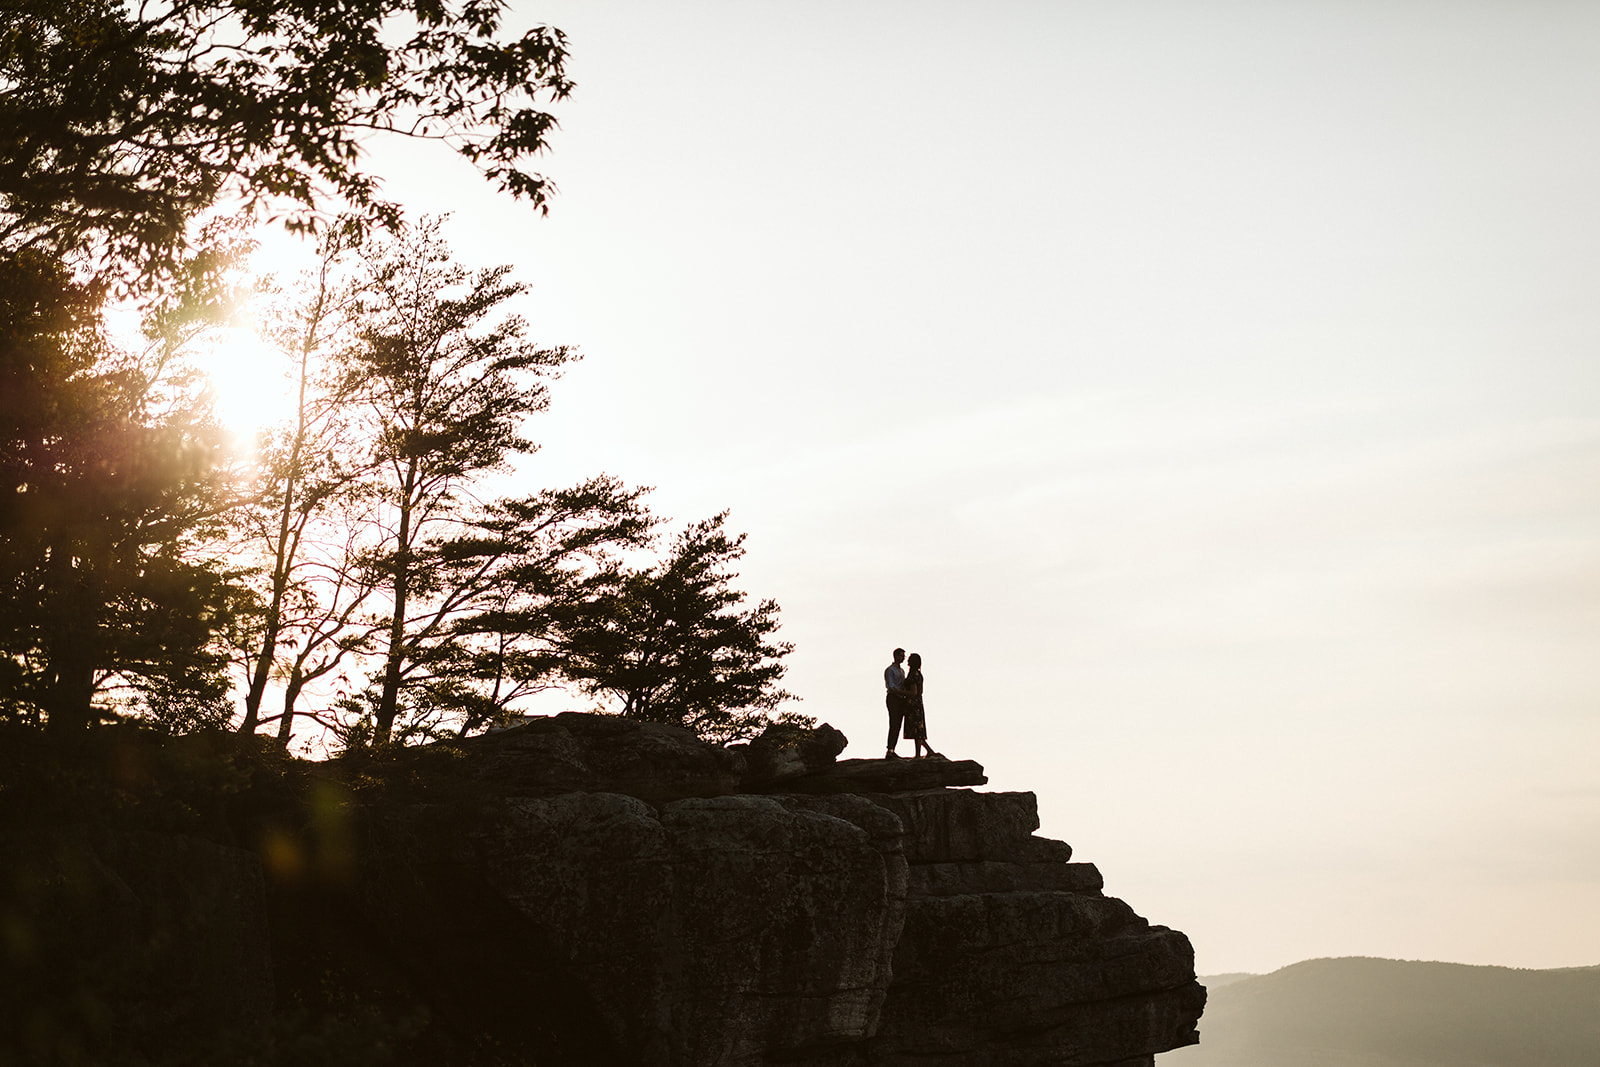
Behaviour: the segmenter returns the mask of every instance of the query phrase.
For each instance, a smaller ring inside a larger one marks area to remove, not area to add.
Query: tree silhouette
[[[369,651],[376,630],[362,613],[376,586],[357,564],[371,493],[372,459],[357,436],[347,408],[356,386],[336,369],[331,352],[348,343],[361,292],[343,263],[359,240],[355,227],[340,226],[324,234],[315,270],[289,295],[278,298],[269,335],[288,363],[296,398],[289,423],[271,429],[264,437],[255,470],[255,497],[233,515],[234,524],[263,561],[256,605],[238,636],[245,672],[244,714],[237,730],[252,734],[262,720],[262,703],[275,668],[284,674],[283,708],[279,714],[278,739],[286,744],[292,732],[296,701],[308,683],[334,671],[349,654]]]
[[[303,686],[340,668],[382,660],[363,694],[373,740],[387,743],[401,726],[471,731],[506,716],[517,700],[563,679],[622,698],[625,714],[689,724],[713,736],[741,736],[785,698],[774,602],[745,609],[726,566],[744,551],[715,518],[689,528],[659,567],[624,569],[615,553],[647,546],[654,522],[635,491],[604,475],[571,488],[485,501],[485,479],[533,450],[522,423],[548,403],[545,383],[574,353],[533,344],[507,303],[523,291],[503,267],[471,273],[451,261],[434,221],[407,233],[361,161],[361,139],[377,131],[446,142],[502,188],[542,209],[553,187],[526,167],[555,124],[545,107],[569,94],[564,36],[544,26],[511,40],[501,33],[502,0],[179,0],[126,6],[118,0],[12,0],[0,7],[0,634],[0,714],[69,731],[96,720],[95,697],[114,684],[169,723],[213,722],[223,688],[224,634],[244,669],[244,732],[261,727],[271,679],[285,685],[278,737],[287,741]],[[302,389],[296,422],[270,441],[252,501],[236,499],[218,428],[183,369],[182,348],[227,302],[228,273],[243,243],[223,230],[195,233],[195,219],[230,197],[305,231],[349,208],[334,240],[359,244],[359,264],[333,272],[337,243],[291,340]],[[101,322],[108,292],[146,298],[155,348],[133,357],[109,344]],[[262,561],[249,605],[221,560],[223,516]],[[387,243],[367,240],[374,221],[401,234]]]
[[[675,540],[666,559],[656,566],[619,573],[609,587],[589,602],[575,606],[566,621],[565,673],[588,692],[618,699],[624,717],[685,726],[720,742],[747,738],[760,732],[770,721],[774,708],[792,695],[778,688],[792,644],[770,640],[778,628],[778,604],[768,599],[741,611],[746,596],[730,584],[737,575],[728,568],[744,555],[745,534],[732,538],[725,532],[726,512],[690,525]],[[790,714],[788,720],[812,723],[807,717]]]
[[[457,733],[464,734],[507,718],[515,701],[561,683],[565,661],[559,621],[576,607],[590,602],[619,572],[613,552],[643,546],[655,522],[640,502],[644,490],[628,489],[610,476],[599,476],[575,487],[495,502],[462,528],[460,535],[436,544],[428,559],[455,599],[473,609],[456,613],[431,641],[421,642],[412,684],[413,704],[434,718],[454,716]]]
[[[501,0],[446,5],[427,0],[185,0],[128,6],[117,0],[11,0],[0,7],[0,372],[0,457],[6,506],[0,518],[1,698],[10,712],[63,727],[93,719],[92,694],[121,673],[173,708],[217,686],[217,641],[236,607],[219,564],[205,555],[223,504],[217,430],[191,400],[169,390],[171,370],[124,359],[101,336],[100,313],[110,288],[159,295],[156,315],[181,328],[198,280],[216,282],[226,258],[193,246],[193,219],[225,198],[277,211],[290,229],[312,229],[330,209],[351,208],[362,223],[397,224],[400,210],[378,198],[376,179],[361,164],[361,140],[377,131],[442,141],[478,166],[492,182],[542,209],[552,187],[526,166],[554,125],[544,106],[567,96],[565,38],[544,26],[513,39],[501,33]],[[270,590],[255,618],[280,633],[292,608],[302,611],[288,678],[288,709],[300,684],[357,649],[353,600],[311,596],[295,581],[293,553],[270,567]],[[279,500],[279,546],[297,537],[310,482],[300,471]],[[259,717],[265,678],[277,658],[270,640],[258,648],[247,689],[247,716]]]
[[[565,39],[558,30],[539,26],[514,41],[502,38],[500,0],[469,0],[454,6],[427,0],[185,0],[129,6],[117,0],[10,0],[0,8],[0,253],[40,247],[60,256],[94,253],[103,268],[149,280],[180,262],[188,221],[226,194],[281,207],[291,228],[311,227],[328,196],[392,225],[399,209],[378,199],[376,178],[361,167],[361,139],[378,130],[443,141],[480,168],[498,186],[541,207],[551,190],[546,179],[525,169],[527,160],[544,147],[555,120],[543,107],[568,95]]]
[[[116,681],[168,701],[186,694],[221,696],[223,659],[215,639],[233,611],[234,590],[221,564],[201,550],[226,505],[220,430],[199,410],[175,357],[171,335],[142,359],[113,350],[101,329],[98,287],[72,282],[65,267],[40,253],[0,257],[0,500],[0,703],[13,715],[66,733],[81,729],[100,717],[92,702],[105,686]]]
[[[358,344],[348,353],[346,366],[355,399],[366,411],[376,490],[383,503],[386,528],[370,564],[380,576],[391,607],[375,710],[375,741],[390,740],[404,679],[426,660],[425,649],[447,634],[455,617],[474,608],[485,563],[450,560],[447,547],[471,512],[470,483],[488,473],[503,470],[511,457],[534,449],[521,434],[522,420],[548,404],[543,378],[573,356],[568,348],[541,349],[527,340],[524,320],[504,313],[503,304],[524,290],[502,267],[470,273],[452,261],[434,220],[373,251]]]

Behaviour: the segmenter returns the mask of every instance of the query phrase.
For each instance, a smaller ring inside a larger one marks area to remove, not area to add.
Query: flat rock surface
[[[464,762],[472,777],[504,796],[553,796],[571,792],[604,792],[622,794],[658,803],[689,797],[717,796],[740,792],[748,766],[743,752],[704,741],[688,729],[603,715],[566,713],[532,720],[523,725],[456,742],[470,757]]]
[[[892,793],[955,787],[968,787],[986,784],[988,780],[981,765],[974,760],[952,760],[937,757],[917,759],[858,759],[840,760],[800,778],[786,779],[774,786],[785,792],[818,792]]]
[[[749,793],[891,793],[985,785],[988,779],[977,761],[927,758],[837,760],[847,741],[842,733],[823,723],[810,732],[779,725],[749,744],[722,746],[701,739],[687,729],[602,715],[564,713],[454,743],[471,757],[464,763],[471,777],[505,796],[554,796],[569,792],[614,792],[658,803],[687,798]]]

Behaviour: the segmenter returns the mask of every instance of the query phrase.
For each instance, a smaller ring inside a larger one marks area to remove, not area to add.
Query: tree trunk
[[[298,664],[292,668],[286,683],[282,714],[278,723],[277,742],[281,748],[287,750],[292,734],[295,704],[305,684],[305,678]]]
[[[74,734],[86,731],[96,718],[92,704],[94,689],[94,667],[88,658],[63,654],[54,657],[53,672],[46,701],[47,727],[50,732],[59,735]]]
[[[47,668],[46,685],[42,700],[47,716],[47,729],[58,736],[87,730],[97,719],[92,707],[104,597],[96,552],[110,551],[97,544],[85,545],[65,536],[52,543],[49,554],[49,583],[56,595],[43,624]]]
[[[263,629],[262,646],[258,654],[246,699],[246,712],[238,731],[243,734],[253,733],[259,720],[259,711],[276,653],[276,643],[282,628],[283,604],[295,555],[290,533],[301,460],[307,436],[307,384],[310,356],[316,345],[316,332],[326,307],[328,260],[324,255],[317,299],[310,314],[301,346],[295,432],[286,471],[275,549],[272,595]],[[285,728],[280,724],[280,740],[286,740]]]
[[[404,655],[405,626],[411,571],[411,530],[414,487],[417,475],[417,462],[414,457],[409,463],[401,501],[393,582],[393,610],[380,699],[375,722],[374,743],[381,745],[390,742],[398,707],[398,692]]]
[[[245,715],[238,729],[241,734],[253,734],[259,720],[259,711],[276,653],[277,638],[282,627],[282,606],[288,580],[287,550],[293,480],[292,475],[286,487],[275,557],[272,594],[263,628],[261,648],[258,652],[245,702],[246,706]],[[299,441],[294,450],[298,453]]]

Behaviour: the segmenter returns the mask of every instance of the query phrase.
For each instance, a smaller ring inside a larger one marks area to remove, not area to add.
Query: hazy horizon
[[[1192,1067],[1461,1067],[1464,1063],[1502,1067],[1588,1067],[1600,1045],[1600,1019],[1592,1009],[1600,992],[1600,967],[1532,970],[1417,961],[1349,958],[1308,961],[1274,973],[1211,986],[1199,1044],[1161,1055],[1160,1063]]]
[[[1294,961],[1267,972],[1221,972],[1197,975],[1197,980],[1203,983],[1215,982],[1207,988],[1217,988],[1250,978],[1265,977],[1307,963],[1346,960],[1375,960],[1387,963],[1414,964],[1440,964],[1454,967],[1483,968],[1516,971],[1600,971],[1600,964],[1569,966],[1546,968],[1523,968],[1497,964],[1465,964],[1454,961],[1411,959],[1398,959],[1390,957],[1358,956],[1333,956]]]
[[[1600,226],[1600,7],[1557,3],[1343,3],[655,4],[517,0],[516,15],[567,30],[577,85],[543,168],[561,189],[546,220],[487,190],[468,168],[421,149],[373,146],[386,191],[415,213],[453,211],[446,233],[467,263],[512,263],[535,290],[525,309],[540,340],[583,350],[530,433],[544,448],[522,471],[531,484],[563,484],[602,470],[656,488],[653,506],[681,521],[731,509],[730,528],[750,533],[740,586],[779,601],[800,709],[845,731],[851,757],[882,754],[881,671],[896,644],[924,655],[931,743],[949,756],[983,762],[995,788],[1036,791],[1046,835],[1068,840],[1139,913],[1191,935],[1201,972],[1268,971],[1302,959],[1355,955],[1546,968],[1600,963],[1600,677],[1594,653],[1600,634]]]

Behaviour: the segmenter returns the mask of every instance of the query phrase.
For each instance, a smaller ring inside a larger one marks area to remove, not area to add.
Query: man
[[[886,759],[899,759],[895,750],[899,737],[906,709],[905,673],[901,665],[906,655],[904,648],[894,648],[893,661],[884,671],[884,679],[886,690],[886,706],[889,718]]]

